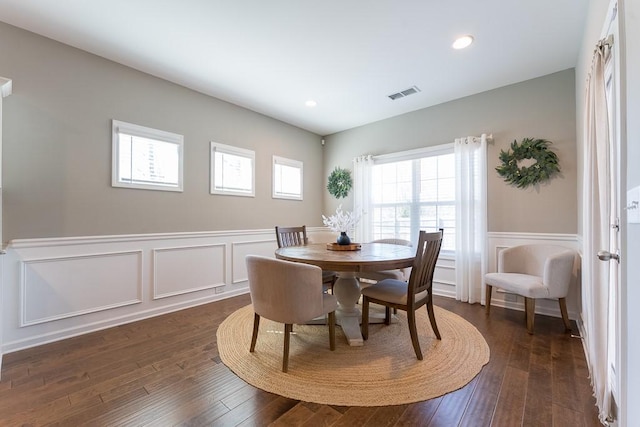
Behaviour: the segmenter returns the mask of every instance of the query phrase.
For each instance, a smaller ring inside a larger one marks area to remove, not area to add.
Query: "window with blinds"
[[[139,189],[171,191],[183,191],[183,136],[172,133],[115,120],[113,120],[112,129],[113,138],[112,157],[112,186]]]
[[[273,187],[272,197],[276,198],[298,200],[303,200],[303,163],[299,161],[285,158],[277,156],[273,156],[273,175],[272,179]]]
[[[244,149],[214,142],[211,142],[211,154],[210,163],[211,167],[210,178],[210,194],[255,197],[255,151]]]

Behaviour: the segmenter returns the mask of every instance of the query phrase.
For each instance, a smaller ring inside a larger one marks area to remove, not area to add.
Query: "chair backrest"
[[[498,255],[498,272],[505,273],[518,273],[542,277],[544,286],[549,287],[549,297],[555,298],[567,296],[572,276],[576,253],[573,249],[558,245],[540,244],[528,244],[515,246],[504,249]]]
[[[386,238],[382,239],[377,239],[370,242],[373,243],[386,243],[391,244],[402,245],[411,247],[413,245],[410,241],[402,239],[390,238]]]
[[[306,225],[301,226],[293,227],[282,227],[276,226],[275,229],[276,234],[277,242],[279,248],[291,246],[299,246],[308,244],[308,239],[306,231]]]
[[[435,268],[441,247],[443,235],[443,230],[436,232],[432,232],[420,231],[418,244],[416,249],[416,253],[408,283],[408,295],[407,304],[411,307],[414,303],[423,299],[428,296],[430,296]]]
[[[323,300],[322,269],[316,266],[254,255],[246,255],[246,262],[251,300],[253,305],[254,312],[263,317],[281,323],[302,323],[324,314],[323,307]]]

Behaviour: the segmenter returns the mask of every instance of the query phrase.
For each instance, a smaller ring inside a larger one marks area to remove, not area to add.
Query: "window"
[[[440,228],[444,229],[442,251],[455,251],[455,162],[452,143],[442,146],[383,156],[374,157],[374,165],[372,169],[372,239],[397,238],[408,240],[416,239],[420,230],[430,230],[435,231]]]
[[[171,191],[183,191],[183,136],[167,132],[114,120],[112,124],[112,186],[117,187]]]
[[[272,197],[277,198],[299,200],[303,200],[303,163],[299,161],[273,156],[273,192]]]
[[[211,156],[210,163],[212,169],[210,175],[210,193],[215,194],[255,197],[255,152],[250,150],[243,149],[227,145],[211,142]]]

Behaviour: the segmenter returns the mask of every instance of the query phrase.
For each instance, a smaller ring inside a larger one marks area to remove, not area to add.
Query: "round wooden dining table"
[[[406,246],[382,243],[363,243],[358,250],[330,250],[327,243],[284,247],[277,249],[275,255],[278,259],[315,265],[325,270],[335,270],[338,274],[338,278],[333,288],[333,292],[338,301],[338,308],[336,312],[337,322],[341,327],[350,345],[354,346],[363,345],[363,340],[360,328],[361,313],[357,306],[360,295],[360,283],[357,277],[357,272],[390,270],[411,267],[415,256],[415,248]]]

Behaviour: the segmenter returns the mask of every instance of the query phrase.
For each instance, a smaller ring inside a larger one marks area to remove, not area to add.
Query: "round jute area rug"
[[[435,306],[435,314],[442,340],[437,340],[432,330],[424,307],[417,311],[417,322],[424,361],[417,360],[411,342],[405,313],[398,310],[397,321],[388,326],[374,324],[370,325],[369,338],[361,347],[349,346],[340,328],[336,326],[336,351],[330,351],[327,325],[295,325],[290,344],[289,373],[282,373],[283,337],[284,325],[262,318],[255,353],[249,352],[253,323],[253,309],[250,305],[233,312],[219,327],[217,333],[218,350],[223,363],[246,382],[260,389],[296,400],[340,406],[374,406],[397,405],[427,400],[461,388],[474,378],[489,360],[490,351],[486,341],[476,328],[460,316]]]

